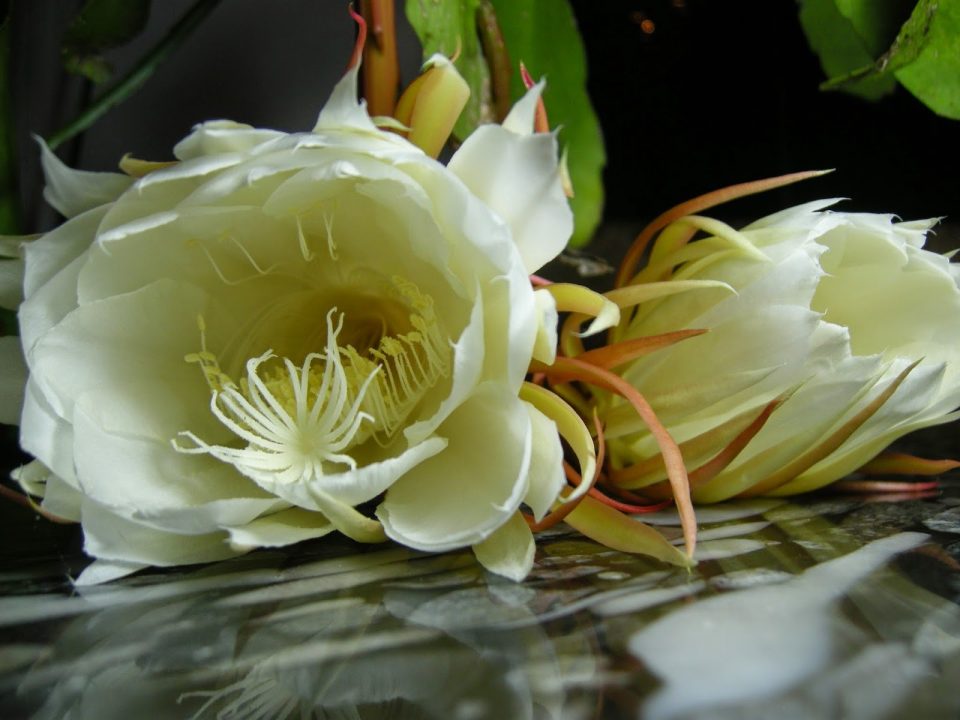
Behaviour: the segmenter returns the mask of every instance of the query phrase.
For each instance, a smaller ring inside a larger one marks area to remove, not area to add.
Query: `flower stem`
[[[370,29],[372,40],[363,50],[363,63],[362,74],[364,93],[370,115],[375,116],[393,116],[396,103],[400,80],[397,48],[394,0],[364,0],[361,5],[364,17]]]
[[[221,0],[198,0],[170,30],[140,61],[125,77],[104,94],[98,98],[70,123],[54,133],[47,140],[47,144],[52,150],[87,129],[103,115],[116,105],[120,104],[139,89],[153,74],[160,64],[164,61],[177,49],[214,9]]]

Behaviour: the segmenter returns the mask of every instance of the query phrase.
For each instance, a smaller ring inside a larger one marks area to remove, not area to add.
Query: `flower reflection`
[[[703,518],[709,556],[691,573],[600,547],[575,536],[556,533],[541,543],[542,555],[529,582],[519,586],[484,573],[465,551],[458,557],[421,556],[399,549],[354,556],[247,558],[193,572],[85,589],[80,597],[0,598],[0,626],[18,625],[12,637],[55,638],[51,643],[0,644],[0,716],[108,720],[138,717],[208,720],[438,718],[579,719],[616,717],[779,718],[783,706],[799,717],[832,717],[841,706],[845,718],[902,717],[901,708],[918,707],[917,717],[956,717],[960,700],[949,686],[960,667],[960,607],[912,579],[918,562],[935,563],[938,558],[905,552],[926,540],[918,533],[894,534],[927,518],[939,526],[950,505],[942,501],[883,506],[884,522],[860,500],[794,504],[779,500],[749,500],[708,509]],[[901,551],[908,574],[879,570]],[[656,525],[677,525],[676,512],[651,516]],[[50,613],[79,615],[65,626],[50,618]]]
[[[565,718],[565,673],[593,674],[595,667],[590,644],[580,636],[553,638],[545,632],[522,598],[508,598],[492,586],[480,585],[477,566],[440,572],[434,579],[416,572],[426,568],[418,560],[387,562],[386,566],[412,566],[411,580],[390,587],[360,583],[338,594],[286,597],[282,584],[265,585],[257,602],[234,602],[240,595],[185,589],[186,598],[164,597],[101,610],[73,621],[18,686],[23,707],[42,705],[35,718],[127,718],[131,717],[254,720],[297,718]],[[457,627],[452,617],[465,594],[486,607],[485,620],[471,628]],[[90,600],[112,602],[122,590],[91,591]],[[508,620],[521,622],[523,629],[499,633],[495,628]]]

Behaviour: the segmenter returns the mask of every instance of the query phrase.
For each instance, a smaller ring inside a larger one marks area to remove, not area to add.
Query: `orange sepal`
[[[533,363],[532,370],[543,373],[549,378],[562,377],[564,381],[573,379],[607,389],[625,398],[633,407],[651,432],[661,452],[680,517],[688,556],[692,556],[695,549],[697,530],[686,469],[678,446],[667,430],[658,419],[652,408],[640,392],[614,373],[574,358],[558,357],[553,365],[547,366],[540,363]]]
[[[679,331],[644,337],[623,341],[585,352],[577,356],[577,359],[605,369],[613,368],[677,343],[685,339],[704,334],[708,330],[698,329]]]
[[[738,184],[708,193],[684,202],[665,212],[656,218],[641,231],[625,255],[616,276],[615,287],[620,287],[626,284],[634,274],[645,249],[656,233],[678,219],[736,199],[822,175],[832,171],[819,170],[793,173],[772,178]]]

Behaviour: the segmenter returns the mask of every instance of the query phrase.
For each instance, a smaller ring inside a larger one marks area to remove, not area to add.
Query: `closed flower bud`
[[[960,269],[946,257],[923,249],[925,234],[936,221],[898,222],[892,216],[827,211],[833,201],[820,201],[783,211],[737,231],[717,221],[697,216],[683,217],[664,229],[653,247],[648,264],[620,294],[647,283],[654,298],[641,304],[620,325],[614,339],[629,340],[683,330],[695,330],[670,346],[621,365],[616,372],[644,394],[683,451],[695,501],[713,502],[744,495],[788,495],[820,488],[858,469],[907,432],[953,420],[960,400]],[[659,488],[665,476],[652,438],[621,398],[600,398],[611,465],[610,481],[624,489]],[[711,236],[689,243],[685,241],[699,228]]]

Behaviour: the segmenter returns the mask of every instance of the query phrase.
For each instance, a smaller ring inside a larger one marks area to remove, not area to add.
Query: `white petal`
[[[453,356],[452,382],[445,398],[433,415],[418,422],[413,423],[404,429],[404,436],[410,444],[415,444],[434,433],[436,429],[463,401],[475,388],[480,379],[485,357],[484,308],[485,303],[478,299],[472,308],[469,322],[452,348]]]
[[[144,427],[132,427],[128,434],[122,431],[124,416],[139,424],[135,416],[139,412],[147,414],[150,405],[163,395],[163,387],[152,393],[138,393],[134,386],[118,385],[81,396],[76,405],[73,419],[74,441],[74,460],[79,484],[85,495],[116,508],[115,512],[146,525],[188,534],[209,533],[226,524],[242,524],[276,507],[276,500],[267,496],[252,482],[240,475],[233,467],[205,456],[179,454],[170,444],[175,432],[159,437],[143,436]],[[156,408],[157,422],[161,427],[166,421],[164,409]]]
[[[73,487],[52,473],[47,479],[42,503],[42,507],[47,511],[58,517],[80,523],[82,516],[82,506],[83,496]]]
[[[207,533],[232,526],[242,526],[270,513],[279,512],[287,507],[287,503],[272,497],[250,497],[259,490],[244,483],[237,488],[238,496],[206,501],[199,501],[195,504],[162,508],[146,507],[120,513],[136,521],[161,530],[183,534],[195,535]]]
[[[11,425],[19,424],[22,412],[27,376],[27,369],[22,350],[19,337],[13,336],[0,337],[0,368],[4,368],[0,374],[0,423]]]
[[[502,123],[503,128],[519,135],[525,136],[533,134],[537,106],[545,86],[545,81],[541,80],[532,87],[515,103]]]
[[[21,305],[18,311],[18,321],[22,345],[27,355],[42,336],[77,308],[77,281],[84,264],[84,257],[78,257],[56,274],[54,278],[42,286]],[[29,273],[30,264],[29,260],[27,265]]]
[[[72,452],[73,442],[73,428],[66,420],[55,412],[42,391],[31,377],[27,383],[20,429],[20,442],[23,449],[39,459],[59,477],[72,484],[76,483]]]
[[[350,129],[380,133],[371,120],[366,110],[365,103],[357,100],[357,88],[359,64],[347,71],[337,84],[319,115],[313,132],[319,132],[327,130]]]
[[[228,527],[231,545],[238,549],[264,547],[280,547],[290,545],[305,540],[321,537],[331,532],[336,528],[322,514],[297,508],[291,508],[256,519],[239,527]]]
[[[41,461],[35,460],[11,471],[11,478],[18,482],[25,492],[34,497],[41,497],[43,509],[54,515],[64,519],[79,522],[81,518],[81,508],[82,496],[75,488],[62,480],[53,473]]]
[[[563,461],[564,453],[556,423],[530,404],[524,402],[525,407],[530,416],[532,435],[532,452],[529,473],[529,488],[523,502],[533,511],[535,519],[539,521],[549,511],[565,484]]]
[[[24,254],[27,264],[24,282],[24,292],[28,299],[91,246],[98,226],[108,211],[109,207],[100,207],[73,218],[25,247]]]
[[[163,532],[121,517],[105,507],[85,497],[82,510],[82,520],[85,539],[84,552],[98,559],[158,566],[169,566],[216,561],[241,554],[229,546],[227,532],[219,532],[202,535],[185,535]]]
[[[447,446],[443,438],[433,437],[420,442],[396,456],[339,473],[326,475],[309,481],[290,483],[277,482],[268,476],[252,478],[261,487],[290,503],[309,510],[323,512],[323,506],[316,501],[314,489],[332,497],[344,504],[354,506],[374,498],[386,490],[398,479],[422,462],[442,451]]]
[[[41,147],[41,160],[46,182],[44,197],[51,206],[67,218],[71,218],[93,208],[112,202],[133,184],[134,179],[124,174],[114,173],[79,171],[68,167],[52,152],[41,138],[36,138]]]
[[[558,339],[558,316],[555,299],[546,289],[540,289],[534,292],[535,305],[538,319],[537,334],[532,355],[534,359],[551,366],[556,358]]]
[[[544,133],[522,136],[496,125],[484,125],[472,133],[449,161],[448,168],[462,180],[470,190],[503,219],[509,227],[528,273],[533,273],[560,253],[566,245],[573,230],[573,217],[562,187],[557,159],[557,144],[553,135]]]
[[[46,483],[53,475],[49,469],[38,460],[33,460],[11,471],[10,477],[18,482],[25,492],[36,497],[43,497],[45,490]]]
[[[181,160],[188,160],[199,157],[227,153],[244,153],[268,142],[286,136],[277,131],[254,128],[248,125],[226,120],[206,122],[195,126],[190,134],[176,145],[173,150],[175,157]]]
[[[101,584],[125,577],[149,566],[145,563],[118,561],[96,560],[87,566],[76,580],[74,584],[79,587],[90,586]]]
[[[504,371],[488,360],[486,377],[506,384],[512,392],[517,392],[525,379],[539,328],[539,316],[533,291],[527,279],[517,280],[517,274],[512,273],[495,278],[486,289],[488,313],[492,321],[488,321],[487,352],[492,357],[497,349],[505,355],[506,367]],[[505,320],[504,326],[496,322]]]
[[[518,582],[526,578],[532,568],[535,554],[535,543],[532,533],[520,513],[515,513],[509,520],[483,541],[473,546],[474,553],[478,561],[489,571]]]
[[[389,537],[407,546],[428,551],[442,551],[480,543],[516,512],[527,491],[531,446],[530,418],[521,401],[497,384],[484,383],[439,427],[438,434],[447,438],[449,445],[444,451],[415,467],[391,487],[377,513]]]

